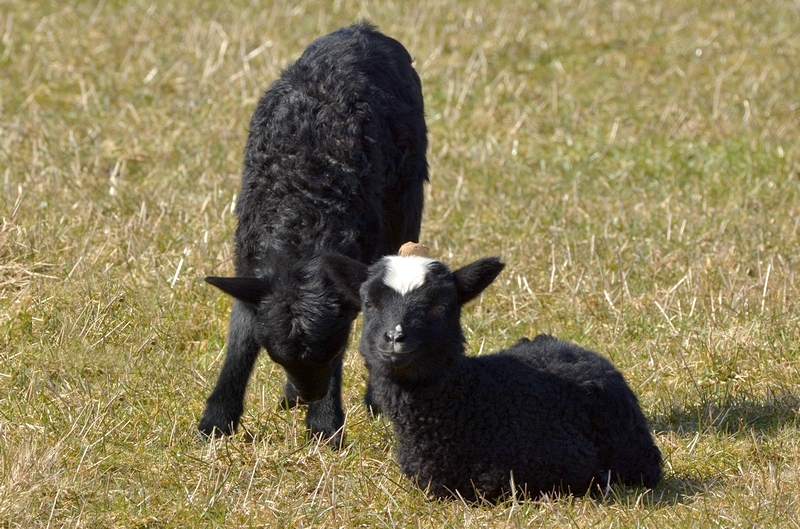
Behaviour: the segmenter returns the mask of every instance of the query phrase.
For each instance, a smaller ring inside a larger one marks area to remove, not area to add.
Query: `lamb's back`
[[[576,398],[574,384],[533,366],[516,351],[504,351],[493,355],[465,358],[440,387],[427,395],[417,394],[405,408],[406,413],[395,424],[398,436],[398,457],[402,469],[438,496],[448,496],[455,489],[469,499],[473,485],[489,500],[509,491],[510,476],[530,493],[560,489],[580,494],[587,490],[598,468],[597,454],[590,438],[592,425],[581,400]]]
[[[605,357],[572,343],[560,340],[548,335],[540,335],[532,340],[522,339],[504,354],[513,355],[542,372],[550,373],[565,381],[571,381],[574,385],[571,398],[579,401],[591,427],[587,434],[596,448],[600,470],[611,470],[611,479],[619,479],[628,484],[652,487],[661,479],[661,454],[654,442],[636,396],[630,388],[619,370]]]
[[[532,340],[524,339],[504,351],[480,357],[464,357],[440,383],[423,391],[401,392],[405,401],[396,406],[403,411],[393,421],[397,430],[399,462],[405,473],[438,496],[448,496],[455,490],[470,499],[474,486],[489,499],[508,493],[511,474],[517,485],[534,494],[558,489],[582,495],[606,471],[627,483],[654,486],[660,477],[660,453],[653,443],[635,397],[619,371],[604,357],[573,344],[542,335]]]
[[[502,357],[513,357],[540,373],[546,373],[553,376],[563,384],[571,388],[581,388],[585,391],[594,391],[627,386],[622,375],[607,358],[572,343],[561,340],[547,334],[540,334],[532,340],[523,338],[511,347],[496,354]]]

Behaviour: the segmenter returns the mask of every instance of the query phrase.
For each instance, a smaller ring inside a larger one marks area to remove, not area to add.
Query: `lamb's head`
[[[361,304],[352,302],[348,296],[342,295],[319,265],[317,258],[286,270],[270,272],[257,277],[207,277],[206,281],[251,307],[255,314],[254,338],[265,348],[271,359],[283,367],[288,379],[294,386],[303,402],[314,402],[325,397],[332,374],[346,347],[351,325],[358,313]]]
[[[479,295],[496,277],[504,266],[496,257],[483,258],[452,272],[443,263],[426,257],[414,256],[389,256],[383,258],[369,268],[362,264],[341,256],[325,256],[324,264],[330,276],[345,293],[360,301],[364,315],[360,350],[370,369],[384,370],[388,375],[407,380],[417,380],[439,376],[442,367],[455,357],[463,353],[463,337],[459,320],[462,305]]]

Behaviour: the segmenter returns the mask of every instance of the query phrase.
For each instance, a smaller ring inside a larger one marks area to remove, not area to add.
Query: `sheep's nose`
[[[395,343],[402,342],[405,336],[401,325],[399,324],[392,330],[389,331],[385,334],[387,342]]]

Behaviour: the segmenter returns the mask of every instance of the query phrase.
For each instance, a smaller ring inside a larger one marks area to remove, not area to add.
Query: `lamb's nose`
[[[405,336],[401,325],[399,323],[394,329],[387,332],[386,335],[386,340],[394,344],[395,343],[402,342]]]

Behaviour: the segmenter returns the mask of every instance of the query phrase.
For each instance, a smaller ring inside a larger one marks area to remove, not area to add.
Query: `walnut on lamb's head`
[[[423,244],[415,242],[410,241],[405,243],[399,248],[398,253],[399,256],[404,257],[412,256],[414,255],[422,257],[429,257],[430,255],[429,247]]]

